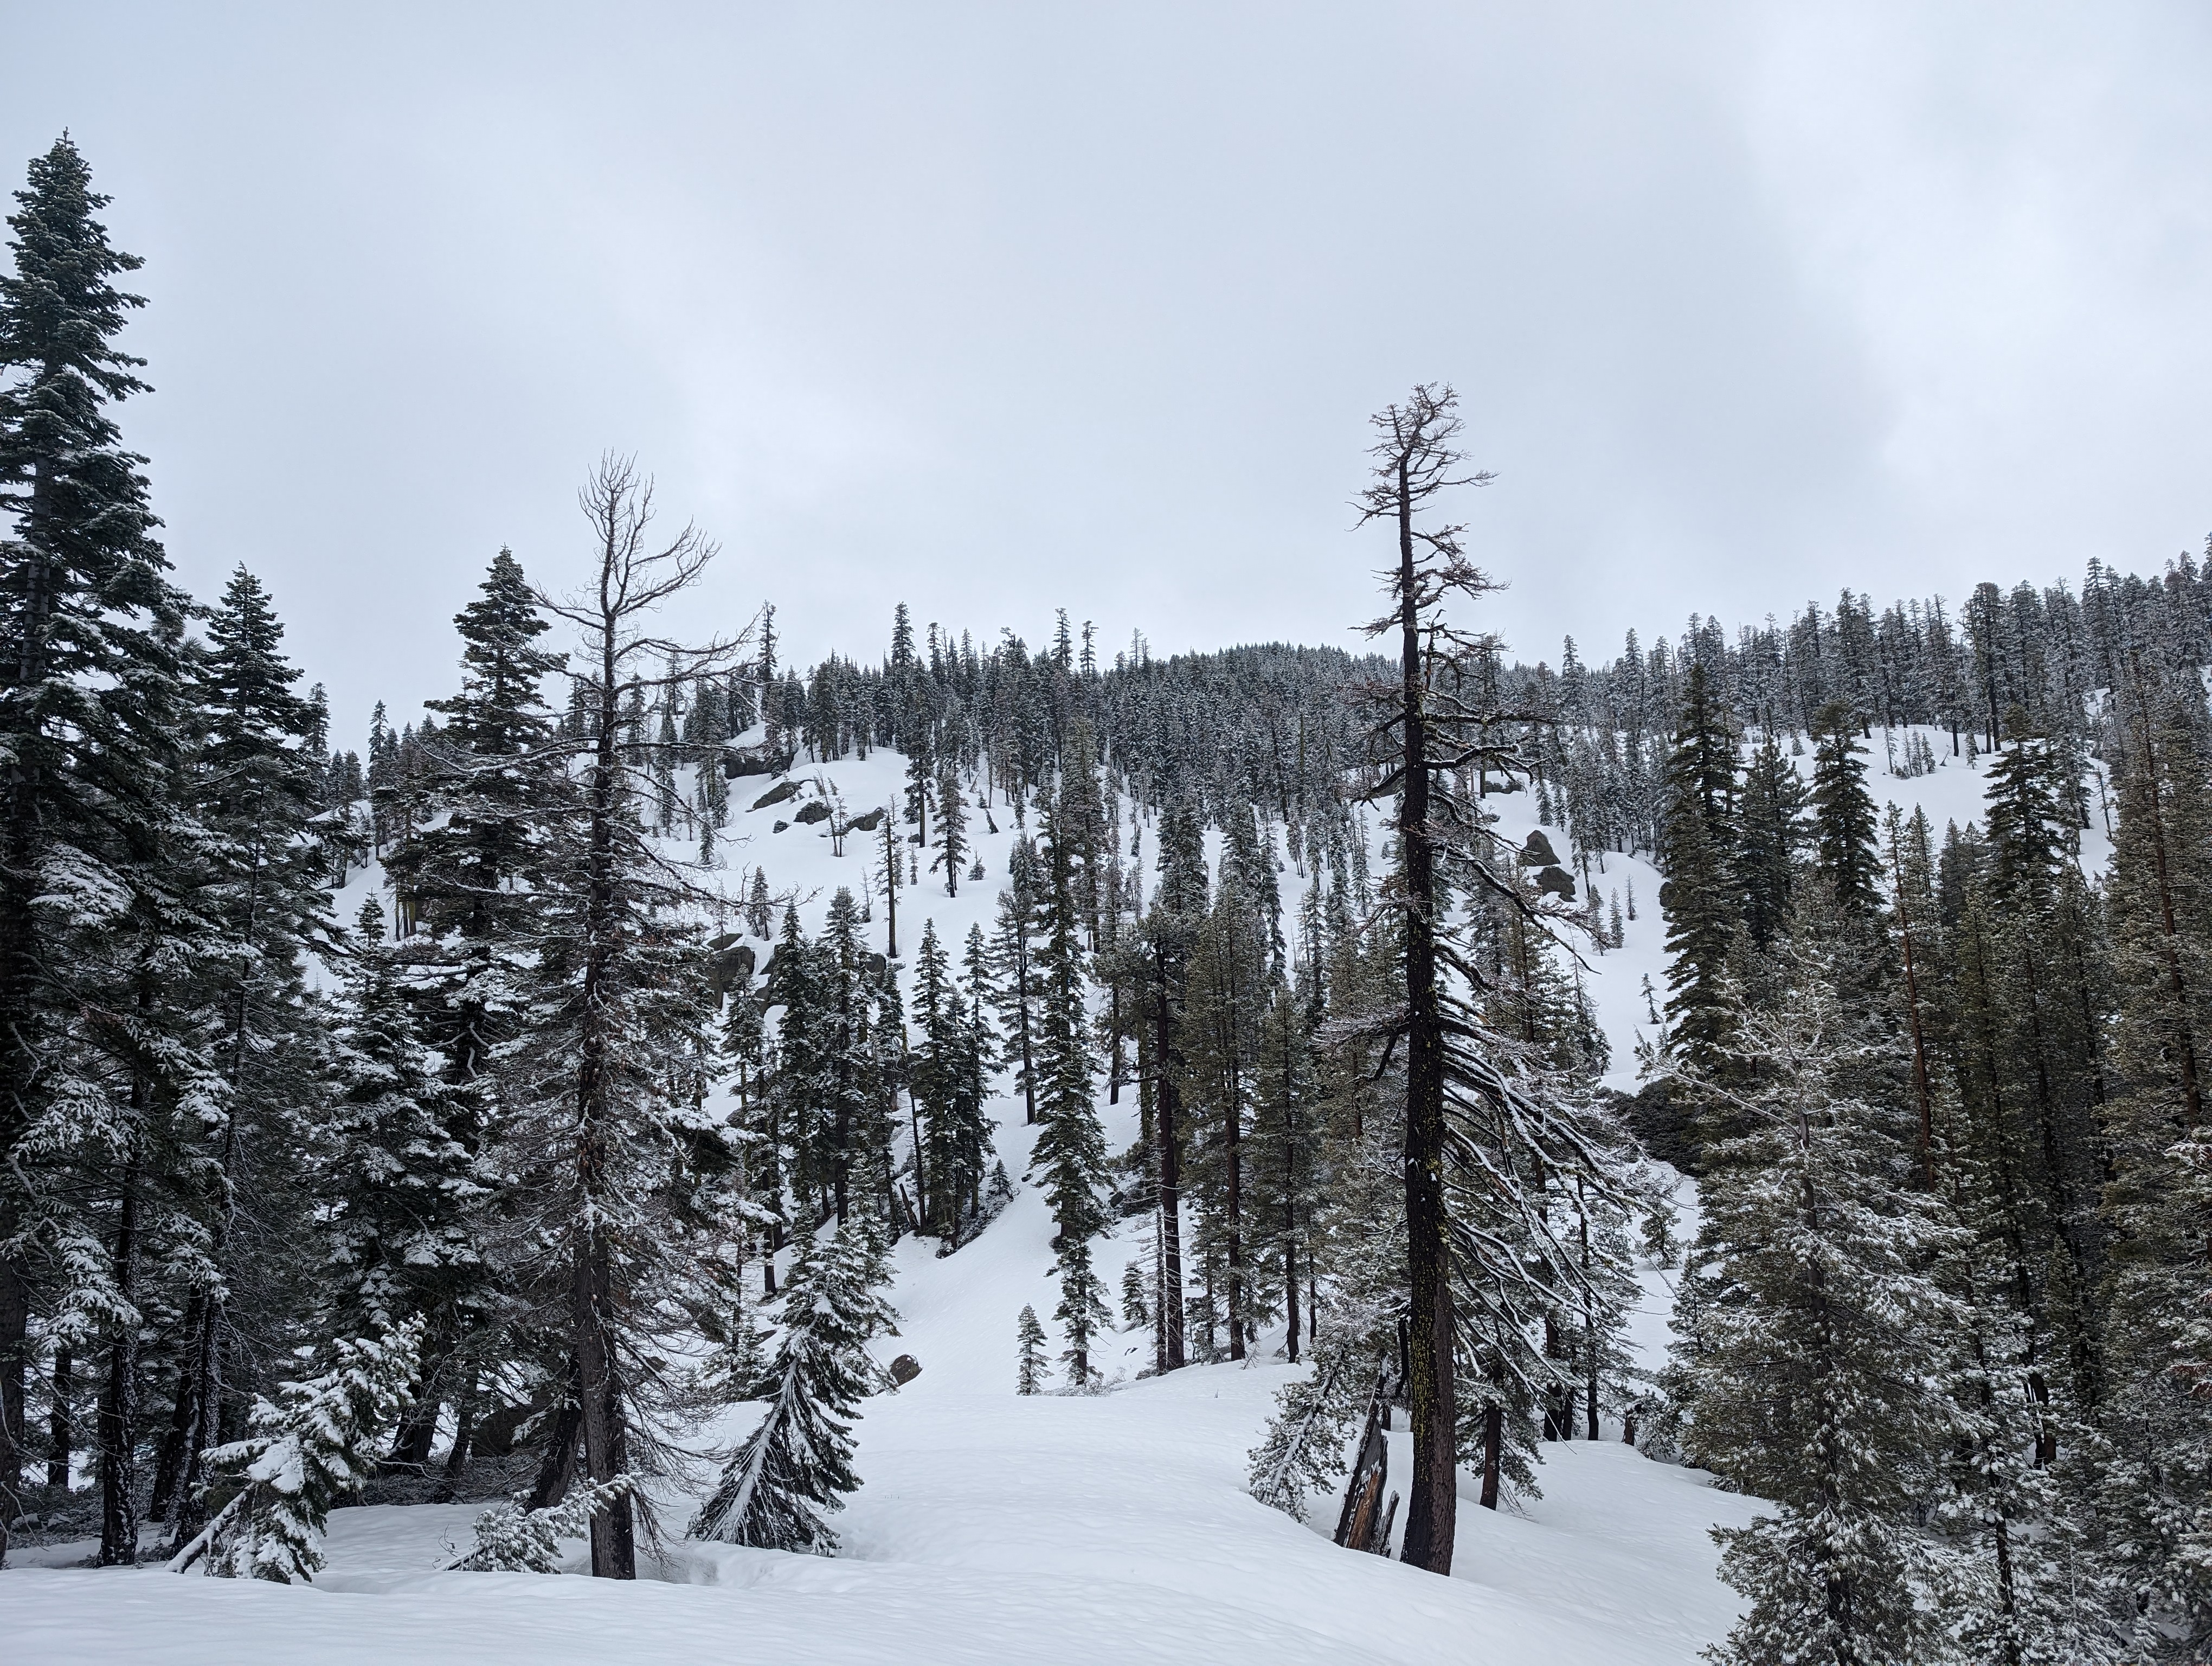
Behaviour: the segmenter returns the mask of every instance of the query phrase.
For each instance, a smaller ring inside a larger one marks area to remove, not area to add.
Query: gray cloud
[[[160,392],[128,413],[185,580],[206,593],[235,560],[263,573],[349,730],[380,694],[404,708],[450,682],[450,615],[501,541],[556,584],[580,558],[572,491],[602,447],[636,450],[659,477],[665,511],[698,518],[726,546],[697,623],[713,629],[772,596],[795,650],[878,653],[893,601],[951,624],[1043,633],[1054,605],[1167,648],[1278,635],[1334,641],[1370,608],[1374,545],[1348,532],[1367,411],[1422,378],[1460,386],[1476,458],[1501,477],[1464,506],[1476,550],[1512,587],[1496,618],[1525,654],[1676,629],[1692,609],[1751,617],[1854,584],[1884,596],[2077,574],[2086,557],[2153,567],[2211,526],[2208,210],[2207,26],[2195,8],[1476,6],[382,7],[340,17],[303,8],[84,4],[11,19],[0,153],[21,161],[68,125],[88,149],[153,304],[132,331]]]

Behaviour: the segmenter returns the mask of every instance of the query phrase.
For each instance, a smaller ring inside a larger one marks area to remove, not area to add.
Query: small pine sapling
[[[858,1224],[841,1230],[827,1243],[804,1243],[785,1289],[785,1331],[763,1381],[769,1400],[768,1412],[731,1459],[714,1492],[690,1526],[690,1536],[763,1548],[834,1554],[837,1541],[825,1519],[860,1482],[852,1466],[854,1446],[850,1424],[862,1398],[888,1384],[883,1370],[866,1352],[867,1341],[892,1325],[895,1315],[872,1286],[880,1258]]]
[[[1025,1304],[1019,1316],[1018,1335],[1019,1347],[1017,1391],[1021,1395],[1035,1395],[1041,1392],[1045,1365],[1044,1349],[1047,1337],[1032,1306]]]
[[[559,1504],[532,1511],[514,1501],[503,1501],[479,1513],[473,1525],[476,1542],[470,1551],[447,1564],[447,1571],[529,1572],[544,1574],[559,1572],[562,1542],[587,1540],[592,1517],[609,1508],[633,1486],[630,1477],[620,1475],[605,1483],[582,1483]]]
[[[424,1327],[414,1318],[377,1339],[345,1339],[335,1344],[331,1368],[314,1378],[281,1384],[277,1400],[256,1399],[248,1438],[216,1448],[207,1455],[213,1473],[204,1500],[214,1511],[204,1529],[167,1563],[167,1571],[183,1572],[199,1562],[207,1574],[227,1578],[252,1577],[276,1583],[308,1582],[325,1563],[316,1543],[331,1508],[355,1492],[378,1470],[377,1449],[385,1443],[410,1399]]]
[[[1146,1295],[1145,1276],[1138,1263],[1133,1261],[1126,1265],[1121,1283],[1122,1322],[1131,1329],[1148,1329],[1153,1321]]]

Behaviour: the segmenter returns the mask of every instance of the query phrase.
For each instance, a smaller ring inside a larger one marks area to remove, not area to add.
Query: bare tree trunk
[[[1435,868],[1429,817],[1430,773],[1412,493],[1406,460],[1398,467],[1403,763],[1399,830],[1404,898],[1407,1062],[1404,1167],[1410,1294],[1407,1393],[1413,1440],[1413,1467],[1401,1560],[1445,1575],[1452,1567],[1456,1514],[1456,1441],[1454,1366],[1454,1308],[1448,1273],[1447,1220],[1443,1187],[1443,1043],[1434,941]]]
[[[574,1482],[578,1442],[582,1425],[582,1377],[580,1364],[573,1355],[568,1361],[564,1396],[554,1416],[528,1505],[531,1510],[546,1509],[565,1499]]]
[[[169,1424],[158,1456],[148,1514],[155,1522],[167,1522],[183,1477],[188,1440],[197,1418],[198,1373],[192,1370],[189,1351],[180,1360]],[[187,1304],[181,1329],[187,1350],[198,1347],[206,1304],[205,1296],[196,1293]]]
[[[614,822],[618,811],[621,715],[617,696],[621,617],[617,589],[620,551],[617,510],[609,502],[599,595],[600,623],[598,731],[590,779],[582,1016],[577,1098],[577,1187],[583,1213],[574,1238],[571,1274],[572,1345],[577,1363],[586,1474],[596,1484],[618,1475],[624,1412],[612,1335],[611,1259],[600,1222],[600,1202],[606,1191],[607,1126],[612,1116],[610,1049],[617,914]],[[590,1538],[593,1576],[635,1578],[631,1501],[627,1493],[592,1516]]]

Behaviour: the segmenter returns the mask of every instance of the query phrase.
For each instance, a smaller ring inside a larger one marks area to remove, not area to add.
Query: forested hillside
[[[1706,617],[1600,665],[1486,636],[1450,392],[1424,387],[1377,416],[1357,561],[1396,551],[1369,654],[1271,643],[1159,659],[1060,615],[1041,636],[895,611],[878,641],[807,668],[781,660],[774,608],[718,636],[690,601],[713,542],[649,517],[650,481],[614,456],[591,474],[573,550],[493,554],[459,617],[449,690],[349,737],[285,647],[278,599],[242,569],[211,599],[178,587],[119,412],[143,368],[121,348],[135,259],[109,246],[85,161],[66,139],[31,166],[0,300],[0,1553],[308,1584],[346,1535],[337,1511],[419,1511],[440,1579],[553,1571],[773,1586],[763,1557],[836,1554],[876,1455],[929,1491],[929,1429],[988,1449],[993,1416],[927,1393],[1058,1399],[1028,1462],[1132,1517],[1146,1507],[1072,1460],[1108,1429],[1158,1455],[1211,1440],[1162,1493],[1243,1535],[1224,1582],[1267,1566],[1366,1603],[1366,1551],[1464,1581],[1522,1554],[1504,1514],[1550,1505],[1609,1547],[1589,1442],[1671,1538],[1618,1552],[1651,1590],[1706,1577],[1705,1526],[1722,1524],[1720,1618],[1695,1607],[1649,1657],[1854,1662],[2200,1659],[2212,1642],[2209,1147],[2198,1038],[2212,982],[2212,580],[2191,562],[1881,606],[1863,595],[1733,630]],[[897,1517],[860,1510],[859,1554],[926,1561]],[[1249,1417],[1199,1407],[1212,1367]],[[1577,1610],[1532,1574],[1529,1613]],[[1014,1534],[975,1499],[958,1531]]]

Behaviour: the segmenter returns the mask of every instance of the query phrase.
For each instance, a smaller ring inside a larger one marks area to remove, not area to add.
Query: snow
[[[1115,1662],[1427,1663],[1469,1654],[1501,1666],[1686,1666],[1733,1621],[1736,1599],[1714,1578],[1710,1524],[1747,1521],[1757,1505],[1613,1442],[1547,1445],[1543,1497],[1519,1514],[1482,1511],[1466,1493],[1455,1577],[1447,1582],[1376,1556],[1354,1554],[1244,1494],[1246,1457],[1291,1367],[1278,1362],[1200,1366],[1095,1396],[1014,1395],[1014,1320],[1024,1301],[1048,1307],[1050,1222],[1037,1191],[1027,1188],[975,1242],[950,1258],[904,1242],[894,1291],[902,1322],[880,1351],[915,1354],[924,1372],[901,1392],[872,1401],[860,1429],[863,1487],[836,1523],[845,1545],[836,1560],[682,1542],[635,1586],[580,1578],[430,1572],[468,1539],[475,1506],[378,1506],[333,1513],[326,1570],[310,1588],[130,1572],[25,1568],[0,1576],[0,1627],[11,1658],[61,1666],[130,1661],[193,1666],[526,1659],[544,1666],[632,1658],[647,1640],[656,1662]],[[1018,1104],[1001,1101],[1002,1147],[1014,1172],[1029,1141]],[[1129,1227],[1102,1266],[1135,1252]],[[1143,1349],[1128,1337],[1119,1364],[1130,1370]],[[1407,1459],[1401,1434],[1392,1468],[1401,1486]]]
[[[910,1238],[896,1256],[899,1334],[878,1342],[883,1358],[912,1353],[923,1373],[898,1393],[871,1400],[859,1429],[861,1489],[834,1523],[844,1547],[834,1560],[673,1541],[635,1585],[586,1578],[436,1572],[470,1537],[476,1505],[375,1506],[333,1512],[325,1570],[309,1587],[77,1567],[89,1544],[17,1554],[0,1580],[0,1631],[8,1659],[48,1666],[240,1666],[530,1660],[533,1666],[601,1666],[647,1652],[656,1663],[1115,1662],[1425,1663],[1470,1657],[1506,1666],[1688,1666],[1734,1622],[1738,1599],[1717,1580],[1711,1528],[1748,1522],[1758,1501],[1717,1491],[1700,1473],[1647,1460],[1616,1441],[1547,1444],[1540,1499],[1504,1512],[1483,1511],[1465,1481],[1455,1571],[1448,1580],[1331,1544],[1335,1499],[1316,1499],[1310,1524],[1261,1506],[1244,1493],[1247,1456],[1291,1373],[1266,1338],[1255,1360],[1140,1379],[1150,1339],[1123,1335],[1097,1354],[1114,1391],[1095,1395],[1015,1395],[1016,1319],[1024,1304],[1052,1312],[1051,1223],[1037,1189],[1020,1183],[1031,1140],[1018,1099],[998,1100],[999,1149],[1019,1194],[981,1237],[949,1258]],[[810,933],[840,884],[864,891],[881,839],[854,834],[840,860],[819,824],[769,830],[792,806],[749,811],[771,780],[732,781],[732,833],[720,878],[735,897],[763,866],[774,890],[795,890]],[[1614,1049],[1614,1081],[1632,1084],[1644,973],[1664,992],[1657,873],[1638,860],[1607,855],[1600,892],[1633,877],[1639,913],[1621,950],[1590,956],[1586,978]],[[940,874],[899,894],[899,939],[908,962],[927,918],[954,953],[971,923],[990,924],[1016,828],[1003,802],[970,814],[969,836],[989,877],[946,897]],[[885,752],[793,774],[834,782],[849,810],[899,801],[904,761]],[[1665,1273],[1648,1268],[1633,1339],[1656,1365],[1671,1295]],[[1120,1225],[1097,1258],[1109,1292],[1144,1245],[1143,1220]],[[1134,1093],[1104,1105],[1109,1150],[1135,1135]],[[656,1496],[665,1530],[680,1533],[696,1497],[666,1486]],[[1401,1432],[1390,1456],[1393,1486],[1402,1491],[1409,1457]],[[1694,1199],[1684,1189],[1682,1235],[1694,1231]],[[1286,907],[1303,882],[1284,874]]]

